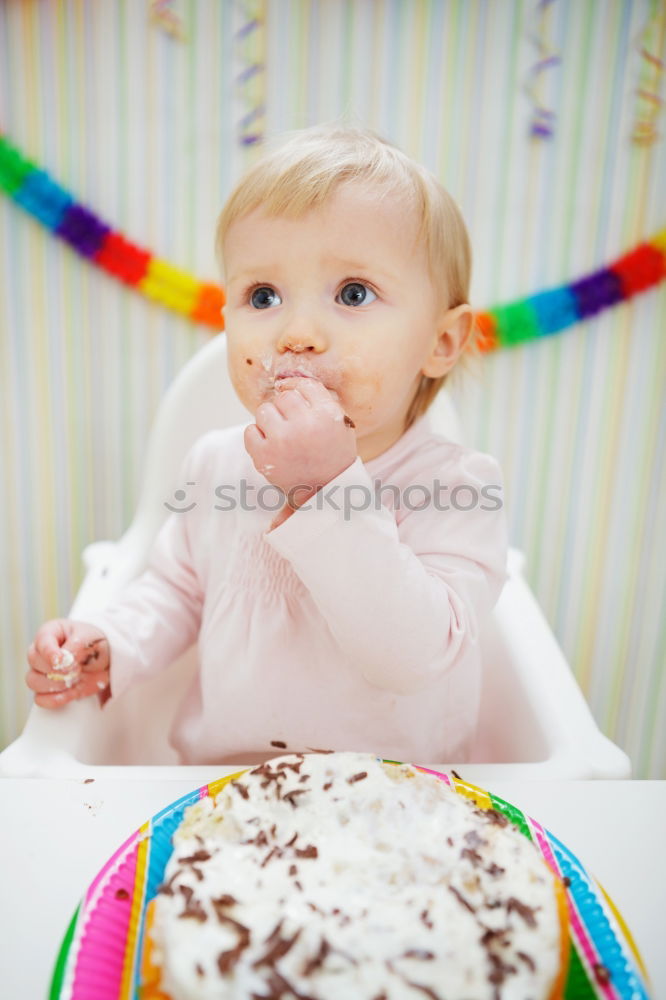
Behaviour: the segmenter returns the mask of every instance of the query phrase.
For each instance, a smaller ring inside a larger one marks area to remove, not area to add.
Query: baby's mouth
[[[293,369],[286,369],[275,374],[272,379],[272,387],[274,391],[279,391],[282,389],[295,388],[302,379],[311,381],[318,382],[330,391],[330,388],[326,379],[319,375],[311,372]]]
[[[316,375],[300,371],[286,370],[275,375],[274,382],[278,383],[285,380],[293,378],[307,378],[322,381]]]
[[[273,392],[279,392],[281,388],[289,388],[290,384],[293,389],[296,384],[296,380],[302,378],[309,379],[314,382],[318,382],[326,388],[334,399],[339,400],[340,397],[334,388],[330,385],[328,380],[321,377],[321,375],[316,375],[312,372],[301,372],[290,369],[277,373],[273,379]]]

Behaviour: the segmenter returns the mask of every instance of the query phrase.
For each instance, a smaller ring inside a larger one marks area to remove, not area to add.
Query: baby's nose
[[[308,320],[304,317],[294,319],[286,324],[279,338],[277,347],[280,354],[289,351],[296,353],[301,353],[313,351],[318,352],[325,350],[326,344],[326,337],[320,325],[311,316]]]

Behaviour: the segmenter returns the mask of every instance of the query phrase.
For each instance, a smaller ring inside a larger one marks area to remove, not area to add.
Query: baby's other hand
[[[260,405],[255,416],[256,423],[245,429],[245,446],[258,471],[287,495],[291,507],[302,505],[318,489],[335,478],[355,461],[357,453],[354,425],[335,398],[319,380],[313,378],[296,377],[287,379],[277,387],[273,399]]]
[[[35,704],[47,708],[58,708],[71,701],[95,695],[108,696],[110,656],[108,641],[104,633],[93,625],[68,619],[56,619],[45,622],[38,630],[27,654],[30,669],[26,675],[26,683],[35,694]]]

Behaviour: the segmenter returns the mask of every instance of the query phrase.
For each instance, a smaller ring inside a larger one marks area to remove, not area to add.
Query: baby
[[[253,167],[232,193],[218,222],[217,243],[227,295],[225,318],[229,370],[234,389],[255,420],[250,425],[210,431],[195,443],[183,467],[183,482],[195,483],[206,496],[222,498],[221,483],[240,484],[249,497],[271,496],[271,503],[214,503],[171,514],[153,546],[147,569],[113,605],[84,622],[61,619],[42,624],[30,648],[27,681],[39,705],[50,708],[96,694],[116,700],[135,682],[158,673],[197,640],[199,668],[173,723],[171,740],[184,764],[250,761],[272,756],[271,744],[374,752],[391,759],[427,762],[464,761],[475,734],[480,686],[479,633],[505,581],[507,540],[498,464],[491,458],[431,433],[426,410],[472,338],[473,319],[468,300],[470,252],[466,227],[453,201],[432,175],[393,146],[363,129],[321,126],[295,133]]]

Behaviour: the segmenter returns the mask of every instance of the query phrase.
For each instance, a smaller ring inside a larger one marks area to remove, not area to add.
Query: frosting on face
[[[560,969],[560,927],[554,877],[533,845],[498,812],[481,810],[440,781],[407,765],[386,765],[371,755],[350,753],[289,754],[265,763],[225,786],[215,801],[207,797],[188,809],[174,840],[174,848],[155,907],[153,928],[154,954],[161,967],[161,987],[174,1000],[246,1000],[250,998],[317,1000],[346,997],[358,1000],[484,1000],[547,999]]]

